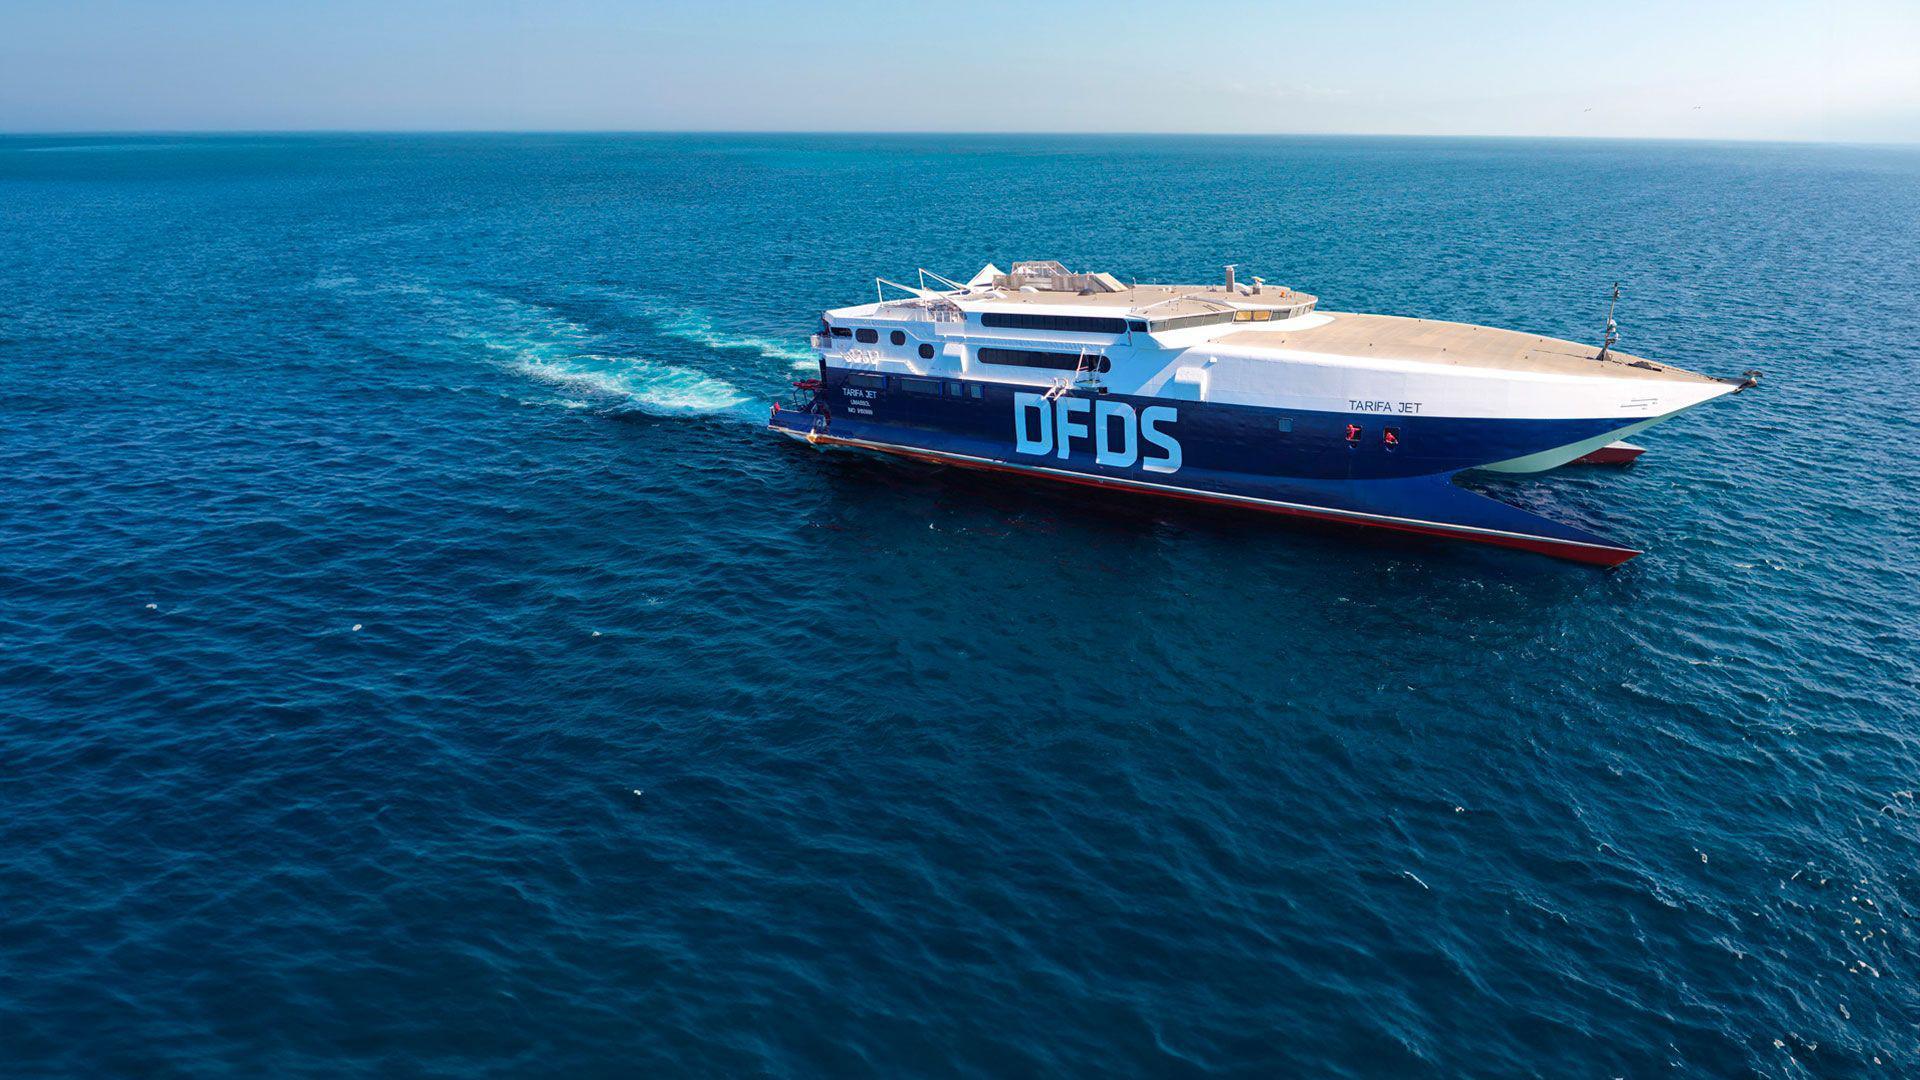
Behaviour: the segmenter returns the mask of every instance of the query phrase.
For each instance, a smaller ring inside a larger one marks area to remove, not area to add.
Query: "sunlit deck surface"
[[[1469,324],[1383,315],[1324,312],[1333,321],[1303,329],[1240,330],[1215,339],[1217,345],[1295,350],[1326,355],[1400,360],[1458,366],[1533,371],[1561,375],[1703,382],[1719,381],[1707,376],[1615,351],[1604,361],[1594,359],[1599,347],[1531,334]]]
[[[1093,308],[1119,315],[1151,307],[1150,317],[1166,317],[1218,311],[1223,303],[1243,308],[1298,308],[1314,304],[1317,298],[1312,295],[1276,286],[1266,286],[1258,293],[1227,292],[1222,285],[1185,285],[1141,284],[1112,292],[1084,293],[1060,290],[1044,290],[1029,292],[1001,289],[991,294],[983,293],[953,297],[961,307],[969,310],[990,309],[1009,304]],[[1209,303],[1190,298],[1205,298]]]

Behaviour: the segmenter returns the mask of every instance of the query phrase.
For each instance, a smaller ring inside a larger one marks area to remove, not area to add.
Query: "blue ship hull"
[[[1451,479],[1463,469],[1515,458],[1605,435],[1621,427],[1619,419],[1540,421],[1319,413],[1074,391],[1054,397],[1029,386],[864,375],[854,387],[843,370],[827,369],[828,380],[797,406],[775,407],[770,426],[816,445],[851,447],[955,465],[1255,509],[1308,518],[1489,543],[1600,565],[1616,565],[1640,553],[1601,537],[1460,488]]]

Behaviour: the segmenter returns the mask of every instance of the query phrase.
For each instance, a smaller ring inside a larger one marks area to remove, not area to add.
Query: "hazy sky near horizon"
[[[1515,2],[1301,4],[1130,2],[818,3],[734,0],[681,4],[595,0],[407,0],[282,3],[274,0],[0,0],[0,131],[279,130],[688,130],[1360,133],[1657,137],[1920,142],[1920,0],[1659,3],[1636,0],[1561,5]]]

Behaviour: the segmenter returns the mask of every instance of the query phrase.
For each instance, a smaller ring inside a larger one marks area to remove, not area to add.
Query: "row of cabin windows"
[[[983,364],[1052,369],[1072,371],[1080,369],[1083,358],[1081,354],[1017,349],[983,347],[975,350],[975,357]],[[1111,361],[1105,357],[1090,357],[1084,357],[1089,363],[1089,369],[1104,373],[1111,371]]]
[[[1237,310],[1234,315],[1234,322],[1284,320],[1291,317],[1292,313],[1291,309],[1270,310],[1266,309]]]
[[[1158,333],[1198,326],[1224,323],[1235,321],[1237,313],[1232,311],[1221,311],[1155,321],[1152,325],[1153,332]]]
[[[1092,333],[1118,335],[1128,331],[1127,320],[1121,318],[1068,316],[1006,312],[983,312],[980,317],[980,324],[985,327]]]
[[[894,376],[894,382],[900,391],[914,395],[938,397],[944,395],[951,398],[984,399],[984,390],[981,384],[912,377]],[[888,376],[860,373],[849,373],[845,378],[846,385],[859,388],[879,390],[886,388]]]

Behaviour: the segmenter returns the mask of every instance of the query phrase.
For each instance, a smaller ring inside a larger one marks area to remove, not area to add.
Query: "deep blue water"
[[[1920,328],[1920,149],[1338,138],[263,137],[0,139],[0,1062],[8,1075],[387,1073],[1633,1075],[1879,1076],[1920,1071],[1920,646],[1920,468],[1915,459]],[[1221,262],[1320,294],[1325,306],[1460,319],[1593,340],[1612,280],[1624,282],[1621,348],[1721,375],[1764,368],[1765,385],[1648,433],[1641,464],[1496,484],[1499,493],[1649,550],[1614,573],[1488,549],[1359,534],[808,451],[758,427],[822,309],[870,297],[873,278],[1047,256],[1144,280],[1213,280]]]

